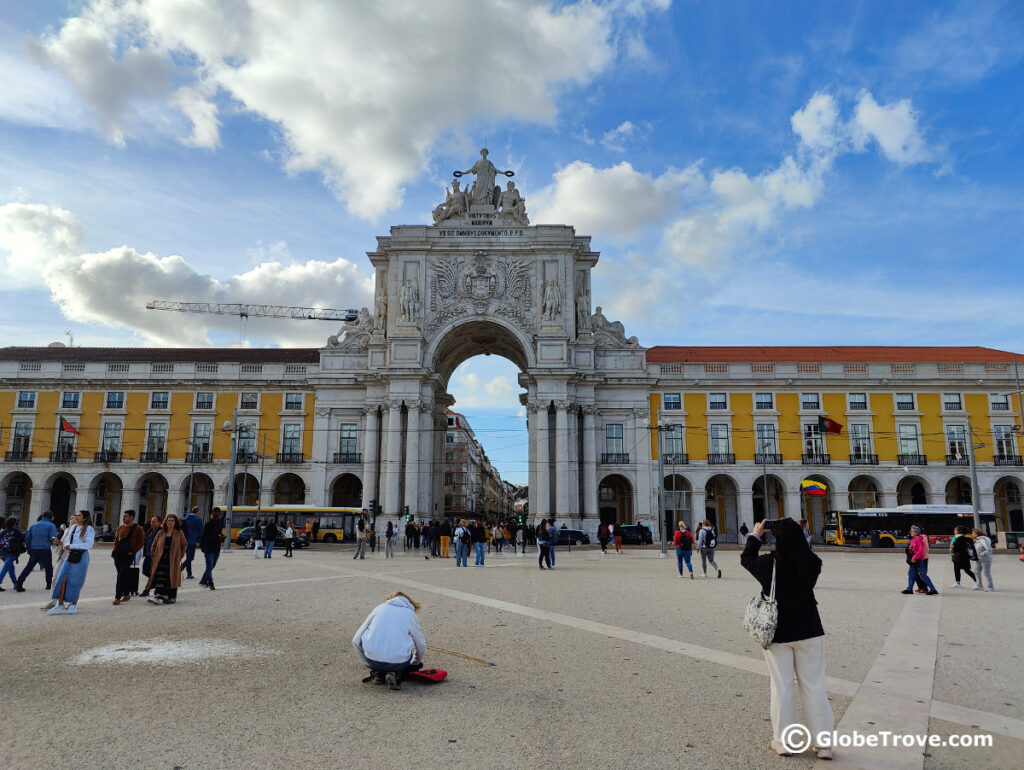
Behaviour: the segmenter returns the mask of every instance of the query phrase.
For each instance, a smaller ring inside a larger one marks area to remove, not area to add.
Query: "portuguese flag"
[[[60,430],[66,433],[71,433],[76,435],[80,435],[79,430],[64,418],[60,417]]]
[[[839,423],[826,417],[819,416],[818,424],[820,433],[841,433],[843,426]]]

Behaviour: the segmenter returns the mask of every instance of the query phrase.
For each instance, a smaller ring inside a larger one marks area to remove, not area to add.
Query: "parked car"
[[[235,544],[247,549],[253,547],[252,538],[252,534],[253,526],[242,528],[233,540]],[[306,548],[310,545],[307,533],[303,530],[294,530],[293,548]],[[277,536],[275,540],[275,548],[282,548],[285,546],[284,533],[284,529],[279,527]]]
[[[652,532],[650,528],[643,525],[633,524],[616,525],[615,533],[622,536],[622,544],[631,545],[647,545],[653,542]]]
[[[557,545],[589,545],[591,542],[589,535],[582,530],[565,528],[559,530]]]

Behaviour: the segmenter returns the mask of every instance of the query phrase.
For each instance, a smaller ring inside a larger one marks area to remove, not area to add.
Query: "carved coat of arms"
[[[481,251],[471,259],[457,256],[441,258],[430,266],[430,315],[425,327],[432,332],[451,320],[468,314],[504,316],[529,332],[533,332],[532,260],[507,257],[491,258]]]

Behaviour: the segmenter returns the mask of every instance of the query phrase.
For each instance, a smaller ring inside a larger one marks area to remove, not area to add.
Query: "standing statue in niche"
[[[543,296],[543,319],[546,321],[552,321],[557,320],[561,313],[561,292],[557,279],[553,279],[545,282]]]
[[[459,177],[470,173],[476,175],[476,180],[469,192],[470,204],[496,205],[496,194],[495,178],[497,174],[503,174],[507,176],[513,176],[515,172],[498,170],[488,159],[488,150],[484,148],[480,150],[481,158],[469,169],[465,171],[454,171],[453,176]]]
[[[529,225],[529,219],[525,210],[525,200],[516,188],[513,181],[507,182],[507,189],[500,194],[498,201],[498,207],[503,215],[513,222],[524,226]]]
[[[408,323],[414,323],[418,319],[419,313],[419,295],[418,288],[415,281],[411,279],[405,282],[402,289],[401,304],[401,321]]]
[[[576,313],[577,333],[589,332],[591,328],[590,301],[589,293],[585,285],[581,285],[577,291],[576,300]]]
[[[374,327],[374,331],[384,331],[386,328],[388,303],[386,291],[383,285],[378,290],[375,306]]]

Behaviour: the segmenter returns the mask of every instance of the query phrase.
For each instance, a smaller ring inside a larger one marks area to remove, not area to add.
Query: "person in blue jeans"
[[[468,555],[468,545],[464,539],[469,532],[466,520],[464,519],[460,521],[453,534],[455,542],[456,562],[456,567],[468,567],[467,557]]]
[[[352,645],[359,656],[370,669],[370,678],[386,679],[389,689],[398,690],[404,673],[422,662],[426,649],[426,643],[416,613],[421,606],[401,591],[388,595],[383,603],[375,607],[353,636]]]
[[[28,556],[28,563],[19,576],[15,590],[19,592],[24,592],[24,581],[38,563],[45,573],[46,589],[51,589],[53,571],[51,546],[58,537],[58,532],[52,520],[53,516],[52,512],[47,511],[42,514],[39,520],[28,529],[26,536],[26,544]]]
[[[216,591],[213,578],[213,572],[219,558],[222,543],[224,539],[220,507],[215,507],[211,510],[210,519],[204,526],[200,542],[201,549],[204,554],[206,567],[199,584]]]
[[[908,567],[908,584],[906,589],[901,592],[905,594],[912,594],[915,580],[919,578],[927,589],[927,595],[937,595],[938,593],[927,573],[927,563],[929,552],[928,539],[923,533],[921,527],[914,524],[911,528],[912,537],[906,550]]]
[[[692,534],[689,531],[685,522],[679,520],[678,525],[678,530],[674,533],[673,542],[676,550],[678,570],[679,577],[684,577],[683,565],[684,561],[689,573],[690,579],[694,578],[693,568],[691,564],[691,559],[694,542]]]
[[[470,532],[475,554],[475,566],[484,567],[485,563],[486,531],[484,526],[479,521],[475,521],[470,527]]]
[[[273,520],[269,520],[264,527],[264,558],[272,558],[272,553],[278,532],[278,528]]]
[[[0,570],[0,584],[2,584],[4,577],[9,576],[12,585],[16,590],[18,586],[17,575],[15,565],[19,555],[24,551],[24,537],[17,526],[18,520],[14,517],[8,517],[4,523],[4,528],[0,533],[0,557],[3,561],[3,566]],[[0,591],[5,590],[0,585]]]
[[[185,565],[186,579],[194,579],[192,566],[195,555],[197,545],[202,534],[204,526],[202,518],[198,515],[199,511],[199,507],[195,505],[189,513],[184,516],[181,522],[187,545]]]
[[[548,553],[548,569],[554,569],[555,565],[555,552],[559,537],[559,531],[555,524],[555,520],[551,519],[549,524],[548,535],[549,546]]]

